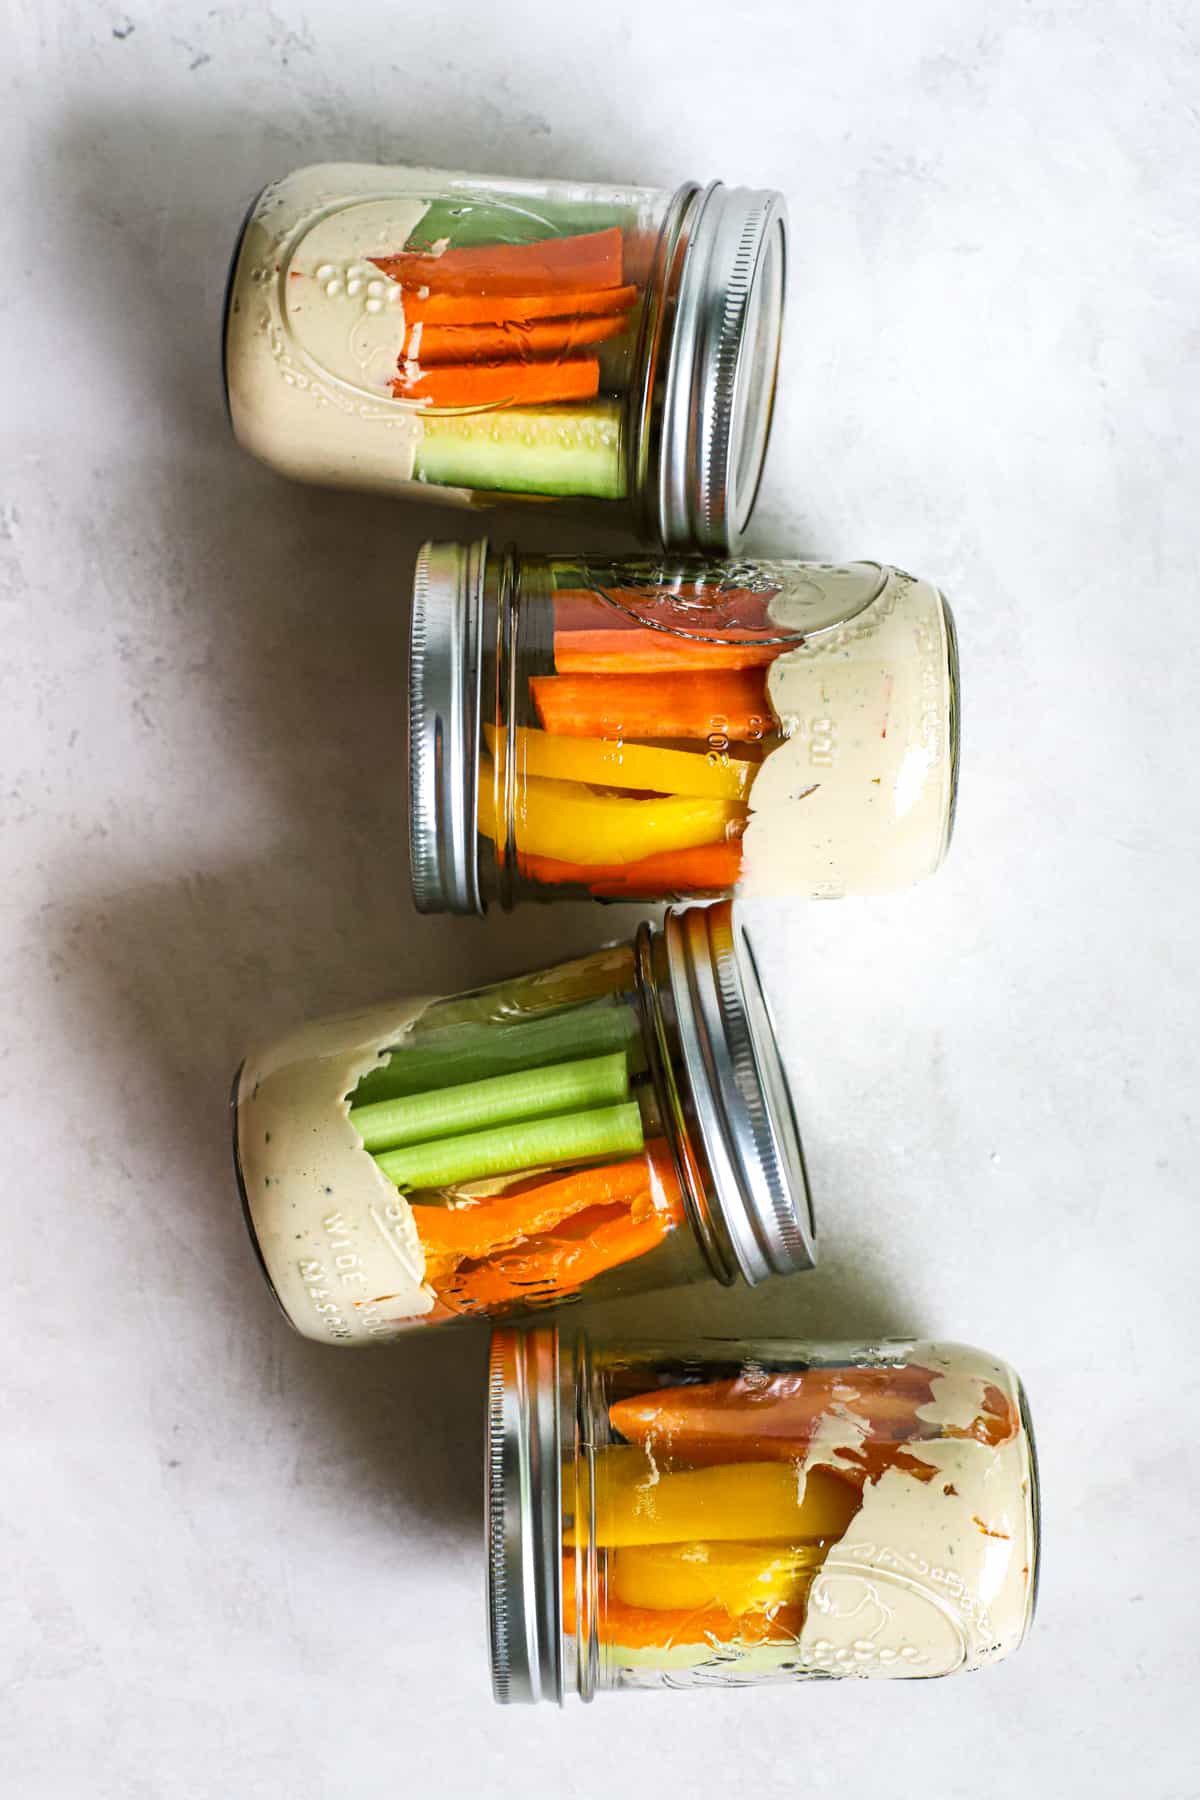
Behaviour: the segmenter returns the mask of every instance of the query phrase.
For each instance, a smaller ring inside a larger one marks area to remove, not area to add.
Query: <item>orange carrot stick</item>
[[[616,336],[626,328],[626,317],[619,315],[594,317],[583,316],[529,324],[516,322],[486,325],[415,325],[409,335],[407,354],[416,358],[422,367],[558,357],[566,357],[584,347]]]
[[[418,289],[405,288],[403,299],[406,322],[451,327],[487,324],[495,325],[572,317],[609,315],[628,312],[638,300],[638,289],[634,284],[593,289],[563,290],[559,292],[515,295],[498,293],[482,294],[430,293],[422,299]]]
[[[741,1461],[790,1461],[802,1456],[823,1420],[845,1425],[845,1449],[859,1451],[865,1433],[874,1441],[900,1442],[932,1435],[933,1428],[919,1418],[917,1409],[932,1402],[932,1371],[912,1364],[903,1368],[818,1368],[753,1380],[748,1378],[663,1390],[614,1403],[609,1420],[619,1433],[634,1443],[652,1442],[692,1466]]]
[[[765,667],[775,660],[787,646],[777,643],[707,641],[647,627],[617,629],[556,631],[554,638],[554,667],[559,674],[647,674],[694,670],[740,670]]]
[[[658,739],[717,739],[758,742],[774,728],[763,676],[753,671],[724,671],[710,674],[690,672],[660,675],[531,676],[529,687],[543,729],[561,735]]]
[[[501,363],[438,367],[412,381],[401,378],[392,383],[395,398],[428,401],[439,407],[501,407],[511,405],[533,405],[592,398],[599,392],[599,361],[593,358],[543,364]]]
[[[675,625],[681,630],[710,630],[726,639],[753,638],[774,629],[767,606],[778,590],[717,589],[693,582],[677,586],[668,582],[648,588],[604,588],[598,593],[587,589],[557,588],[554,597],[555,632],[582,630],[610,630],[640,626],[639,615],[652,617],[657,625]]]
[[[448,250],[439,255],[411,251],[370,259],[382,272],[404,285],[425,286],[438,293],[523,295],[619,286],[623,277],[622,235],[619,228],[613,227],[603,231],[571,237],[551,238],[521,245],[500,244]]]
[[[735,886],[741,875],[741,846],[735,839],[687,850],[659,853],[622,865],[581,865],[540,856],[520,855],[520,872],[529,879],[547,885],[582,885],[598,897],[655,899],[676,894],[720,894]]]

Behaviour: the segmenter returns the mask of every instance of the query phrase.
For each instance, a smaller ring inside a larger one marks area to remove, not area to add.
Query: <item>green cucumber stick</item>
[[[388,1063],[364,1075],[351,1096],[356,1109],[388,1099],[480,1080],[546,1064],[623,1050],[628,1053],[631,1071],[638,1074],[645,1066],[636,1011],[630,1003],[607,1000],[518,1022],[499,1020],[482,1024],[459,1024],[417,1033],[397,1047]]]
[[[462,1136],[421,1143],[381,1153],[375,1159],[380,1170],[401,1189],[441,1188],[490,1176],[576,1162],[637,1154],[645,1145],[638,1103],[631,1101],[619,1105],[516,1122]]]
[[[605,1055],[565,1062],[352,1108],[349,1117],[368,1151],[374,1152],[456,1135],[507,1122],[593,1107],[629,1098],[629,1077],[625,1053],[617,1051]]]

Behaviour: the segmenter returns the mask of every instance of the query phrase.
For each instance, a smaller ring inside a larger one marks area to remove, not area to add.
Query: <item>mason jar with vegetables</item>
[[[781,197],[772,191],[686,183],[676,191],[470,175],[420,168],[326,163],[301,169],[265,188],[249,211],[229,274],[224,343],[226,389],[234,434],[255,455],[297,479],[476,504],[517,497],[592,501],[648,540],[720,550],[738,542],[756,498],[771,422],[784,298],[785,220]]]
[[[425,545],[415,575],[410,668],[410,833],[414,900],[420,910],[477,913],[529,899],[583,898],[665,901],[728,895],[825,898],[902,889],[938,868],[951,835],[958,771],[958,667],[953,615],[938,588],[888,565],[671,557],[610,559],[492,552],[482,543]]]
[[[981,1669],[1018,1649],[1032,1620],[1039,1572],[1039,1494],[1032,1430],[1021,1383],[1005,1362],[962,1345],[894,1340],[863,1344],[705,1340],[675,1346],[589,1342],[585,1334],[542,1327],[494,1332],[488,1405],[488,1522],[491,1661],[495,1697],[502,1702],[555,1701],[609,1689],[732,1686],[821,1678],[925,1678]]]
[[[706,1278],[750,1281],[811,1266],[814,1232],[802,1152],[787,1083],[747,940],[728,905],[669,912],[661,929],[644,923],[633,942],[458,997],[385,1004],[362,1014],[307,1026],[247,1057],[234,1082],[234,1153],[246,1219],[266,1276],[290,1322],[306,1336],[345,1346],[389,1339],[414,1326],[482,1316],[502,1318],[552,1305]]]

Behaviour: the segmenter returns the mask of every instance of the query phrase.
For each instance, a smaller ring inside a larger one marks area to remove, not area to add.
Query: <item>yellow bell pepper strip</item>
[[[810,1470],[802,1485],[798,1470],[781,1463],[747,1463],[663,1473],[645,1452],[632,1446],[618,1446],[598,1452],[595,1462],[596,1543],[607,1548],[682,1542],[749,1539],[791,1545],[840,1537],[861,1503],[860,1489],[824,1468]],[[574,1542],[572,1526],[563,1533],[566,1544]]]
[[[731,801],[686,796],[647,800],[597,793],[580,782],[531,778],[524,783],[517,800],[515,826],[517,852],[581,864],[614,864],[639,860],[657,852],[687,849],[724,840],[744,824],[746,809]],[[479,831],[495,842],[496,834],[491,766],[481,766],[478,812]]]
[[[749,1542],[695,1541],[681,1544],[630,1546],[611,1552],[607,1562],[609,1595],[625,1607],[659,1610],[688,1610],[718,1607],[735,1616],[754,1610],[801,1604],[826,1553],[825,1541],[793,1546]]]
[[[516,733],[516,760],[521,776],[568,780],[611,788],[626,788],[666,795],[686,795],[745,802],[760,764],[705,750],[674,750],[597,738],[565,737],[530,728],[519,728]],[[494,726],[484,726],[492,756],[503,767],[504,739]]]

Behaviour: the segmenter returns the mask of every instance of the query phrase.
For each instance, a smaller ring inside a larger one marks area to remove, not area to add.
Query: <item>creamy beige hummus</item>
[[[752,787],[740,891],[747,896],[791,894],[815,899],[884,892],[912,884],[937,868],[948,840],[955,782],[954,691],[950,621],[944,599],[934,587],[893,569],[877,571],[876,597],[832,629],[815,630],[806,642],[776,658],[768,674],[768,698],[785,740],[765,756]],[[785,629],[806,629],[806,616],[784,594],[769,604],[770,617]],[[847,576],[872,565],[853,565],[846,571],[809,570],[811,578],[826,583],[839,574],[849,610],[855,591]]]
[[[1034,1476],[1029,1438],[1022,1426],[1008,1442],[994,1446],[969,1438],[944,1437],[912,1444],[913,1455],[938,1472],[930,1482],[895,1468],[865,1487],[863,1504],[841,1541],[829,1553],[810,1591],[800,1642],[803,1669],[837,1675],[934,1676],[997,1661],[1018,1647],[1029,1624],[1036,1561]],[[966,1431],[984,1411],[984,1388],[998,1388],[1019,1418],[1019,1390],[1011,1369],[977,1351],[961,1347],[917,1344],[909,1360],[939,1371],[933,1383],[933,1402],[917,1413],[927,1427]]]
[[[237,1152],[246,1205],[265,1267],[285,1314],[300,1332],[319,1341],[350,1345],[391,1338],[434,1308],[435,1295],[424,1283],[425,1259],[408,1202],[378,1169],[350,1122],[348,1097],[362,1075],[379,1066],[382,1054],[401,1040],[428,1002],[420,1001],[374,1008],[345,1018],[306,1025],[265,1049],[250,1052],[240,1073],[235,1100]]]
[[[287,475],[311,483],[392,490],[411,481],[422,428],[419,410],[390,394],[406,339],[402,289],[367,259],[400,251],[427,210],[427,201],[397,191],[397,172],[371,165],[329,164],[302,169],[265,189],[252,210],[232,277],[225,349],[229,403],[235,435],[247,449]]]

